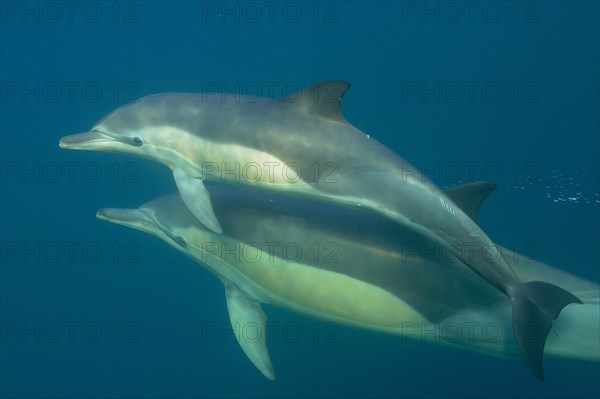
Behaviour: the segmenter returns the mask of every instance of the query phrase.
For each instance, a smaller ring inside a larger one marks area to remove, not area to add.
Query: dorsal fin
[[[483,181],[479,182],[468,183],[453,187],[449,189],[445,190],[445,194],[464,212],[475,222],[477,223],[478,212],[484,200],[497,188],[497,183],[490,181]]]
[[[292,104],[296,106],[304,107],[309,112],[327,119],[343,123],[347,123],[341,112],[341,99],[350,86],[349,82],[342,80],[326,80],[314,84],[290,96],[283,97],[280,101]]]

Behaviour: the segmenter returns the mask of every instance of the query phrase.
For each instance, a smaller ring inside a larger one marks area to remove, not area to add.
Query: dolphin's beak
[[[59,144],[60,148],[67,149],[93,149],[97,144],[106,142],[115,141],[115,139],[103,133],[96,131],[91,131],[82,133],[66,136],[61,138]]]
[[[157,222],[146,212],[140,209],[105,208],[102,208],[97,211],[96,216],[98,219],[137,229],[143,231],[155,234],[159,231],[172,240],[178,245],[184,247],[187,245],[186,240],[175,234]]]
[[[146,213],[138,209],[110,208],[102,208],[97,211],[96,216],[98,219],[107,221],[127,226],[139,225],[144,223],[148,224],[148,217]]]
[[[102,208],[97,211],[96,216],[98,219],[121,225],[150,233],[154,233],[156,227],[150,218],[149,218],[147,213],[139,209],[113,208]]]

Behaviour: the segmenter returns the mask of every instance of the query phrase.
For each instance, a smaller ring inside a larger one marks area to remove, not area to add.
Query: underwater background
[[[0,242],[0,397],[7,398],[383,397],[443,397],[596,398],[600,395],[600,364],[545,357],[546,382],[534,379],[521,359],[503,359],[342,326],[332,331],[324,323],[265,305],[269,320],[281,324],[268,343],[278,380],[270,382],[255,369],[226,328],[229,321],[221,283],[200,266],[151,235],[96,220],[95,211],[102,207],[134,207],[176,189],[169,170],[160,164],[113,154],[59,150],[61,136],[84,131],[117,106],[151,93],[175,91],[239,92],[243,98],[280,97],[321,80],[343,78],[353,85],[341,104],[346,119],[407,159],[443,188],[465,182],[492,179],[500,186],[481,209],[480,224],[495,242],[598,283],[600,259],[600,160],[599,3],[595,1],[468,2],[376,1],[223,2],[219,1],[30,2],[2,1],[0,5],[0,155],[1,159]],[[224,329],[210,336],[201,329],[209,322]],[[292,325],[299,334],[281,330]]]

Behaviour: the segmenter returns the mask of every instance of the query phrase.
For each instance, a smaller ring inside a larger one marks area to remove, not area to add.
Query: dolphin
[[[553,321],[568,303],[582,303],[576,296],[552,284],[537,282],[523,283],[481,228],[443,192],[403,158],[352,125],[343,116],[340,108],[341,100],[350,85],[342,80],[330,80],[315,84],[295,94],[276,100],[269,98],[243,99],[233,94],[215,94],[165,93],[148,96],[118,108],[95,124],[89,132],[63,137],[59,146],[68,149],[111,151],[133,154],[161,162],[171,168],[181,198],[192,214],[207,227],[218,234],[223,232],[222,221],[216,215],[205,180],[249,185],[302,197],[307,197],[346,206],[367,208],[411,229],[443,245],[490,284],[511,299],[514,333],[525,362],[536,377],[543,381],[542,359],[545,341]]]
[[[518,356],[519,352],[510,335],[510,301],[460,260],[435,242],[401,225],[368,211],[297,198],[248,187],[221,185],[210,189],[215,211],[224,228],[225,234],[217,234],[199,222],[188,210],[178,194],[159,198],[136,209],[103,208],[96,213],[98,218],[147,232],[160,238],[212,271],[224,283],[230,319],[237,340],[253,364],[269,379],[276,379],[263,333],[260,340],[246,340],[240,333],[239,325],[265,326],[267,319],[259,303],[265,303],[321,319],[422,340],[429,338],[437,343],[454,344],[498,356]],[[500,248],[515,270],[527,280],[546,280],[573,291],[586,301],[584,306],[566,308],[560,322],[555,323],[556,336],[550,337],[546,351],[550,355],[600,361],[599,326],[600,286],[544,265],[540,266],[509,250]],[[449,195],[474,216],[493,185],[487,184],[470,184],[450,190]],[[431,334],[451,326],[475,326],[491,326],[502,330],[502,339],[490,340],[480,333],[471,334],[466,330],[449,340],[441,334]]]

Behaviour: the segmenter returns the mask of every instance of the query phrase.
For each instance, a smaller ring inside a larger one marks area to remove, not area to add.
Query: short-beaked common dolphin
[[[267,303],[317,318],[419,339],[430,337],[433,342],[460,344],[464,347],[502,356],[518,356],[519,351],[512,338],[509,300],[436,243],[403,226],[370,212],[291,197],[261,190],[229,186],[211,187],[211,191],[216,214],[223,224],[225,234],[216,234],[197,221],[186,208],[178,195],[162,197],[135,209],[102,208],[97,214],[99,218],[141,230],[157,236],[208,268],[224,282],[230,318],[238,341],[249,358],[266,377],[275,379],[265,340],[246,340],[240,336],[236,323],[252,323],[263,326],[267,319],[259,303]],[[598,286],[547,266],[539,266],[508,250],[502,249],[515,270],[526,280],[543,280],[557,284],[578,294],[585,302],[584,306],[567,307],[548,341],[546,352],[551,355],[598,361],[600,357],[599,324],[600,290]],[[475,184],[451,190],[451,196],[474,216],[488,190]],[[432,336],[431,331],[443,331],[446,326],[490,326],[501,331],[501,338],[492,339],[479,333],[473,334],[464,329],[462,336],[446,340],[443,334]]]
[[[563,307],[570,303],[582,303],[576,296],[551,284],[539,282],[522,283],[486,234],[447,196],[407,161],[349,123],[340,112],[341,99],[350,85],[340,79],[321,82],[280,100],[261,98],[251,101],[229,94],[209,94],[169,93],[152,95],[118,108],[94,125],[90,132],[64,137],[60,141],[61,148],[122,152],[142,156],[165,164],[171,168],[182,199],[192,214],[213,231],[220,233],[224,231],[211,206],[210,196],[202,180],[239,183],[342,204],[368,208],[406,226],[444,245],[473,270],[511,299],[514,332],[524,359],[535,376],[543,380],[542,360],[544,344],[551,327]]]

